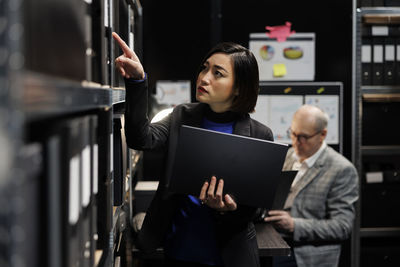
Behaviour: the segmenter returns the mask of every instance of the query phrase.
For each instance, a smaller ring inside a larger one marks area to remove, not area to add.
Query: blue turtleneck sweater
[[[220,252],[217,244],[215,230],[215,222],[213,216],[213,210],[199,201],[198,197],[190,195],[181,196],[180,206],[173,219],[172,226],[166,238],[164,249],[167,257],[178,260],[199,263],[209,265],[223,265]],[[202,123],[202,127],[206,129],[227,133],[233,133],[234,123],[237,115],[231,112],[219,113],[215,113],[208,109]]]

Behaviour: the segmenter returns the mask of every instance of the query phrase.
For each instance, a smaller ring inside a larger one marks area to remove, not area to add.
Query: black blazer
[[[207,104],[199,103],[182,104],[174,108],[173,112],[162,121],[150,124],[147,114],[147,104],[148,98],[147,81],[141,82],[126,80],[125,127],[126,140],[129,147],[139,150],[161,149],[167,154],[165,176],[160,178],[160,183],[154,198],[147,212],[142,228],[137,237],[137,247],[146,252],[151,252],[162,246],[165,236],[171,224],[173,215],[178,203],[178,197],[167,190],[169,182],[167,178],[171,172],[169,160],[173,158],[178,138],[179,129],[182,124],[200,127]],[[222,258],[226,267],[241,266],[259,266],[258,249],[255,234],[255,230],[252,221],[257,215],[259,209],[239,204],[237,210],[223,213],[215,212],[215,220],[217,228],[217,241],[222,253]],[[235,123],[234,134],[269,140],[273,140],[272,132],[268,127],[250,118],[249,114],[245,114]]]

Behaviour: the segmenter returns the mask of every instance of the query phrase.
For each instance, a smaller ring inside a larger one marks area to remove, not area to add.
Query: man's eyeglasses
[[[287,133],[288,137],[292,137],[296,138],[299,143],[303,143],[307,142],[307,140],[321,133],[321,131],[319,131],[311,135],[299,134],[294,133],[290,128],[287,131]]]

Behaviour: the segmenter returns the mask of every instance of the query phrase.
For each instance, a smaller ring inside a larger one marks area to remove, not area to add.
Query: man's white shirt
[[[293,153],[293,156],[296,160],[292,168],[294,170],[298,170],[298,172],[295,177],[293,181],[291,186],[294,187],[303,176],[309,168],[313,167],[316,161],[319,157],[324,149],[325,149],[327,145],[325,141],[324,140],[320,148],[313,155],[306,159],[302,162],[300,162],[299,157],[295,154],[297,153]]]

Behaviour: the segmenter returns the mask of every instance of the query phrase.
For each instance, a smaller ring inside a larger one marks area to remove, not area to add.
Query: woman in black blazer
[[[197,74],[196,97],[199,103],[191,103],[179,105],[164,120],[150,124],[147,114],[148,97],[146,73],[136,55],[117,34],[113,33],[114,38],[123,50],[123,54],[115,60],[117,69],[125,79],[126,89],[125,118],[125,129],[126,139],[129,147],[140,150],[162,149],[166,155],[165,175],[161,179],[155,196],[146,214],[142,227],[137,236],[137,246],[145,252],[150,252],[159,247],[164,248],[166,266],[199,266],[253,267],[260,266],[255,229],[252,221],[257,215],[258,208],[237,204],[231,195],[223,194],[223,180],[216,177],[210,177],[199,190],[199,196],[172,194],[168,189],[169,160],[173,158],[180,126],[184,124],[192,126],[268,140],[273,140],[272,132],[268,127],[250,118],[249,113],[254,111],[259,89],[258,65],[254,56],[248,49],[233,43],[222,43],[213,48],[206,56]]]

